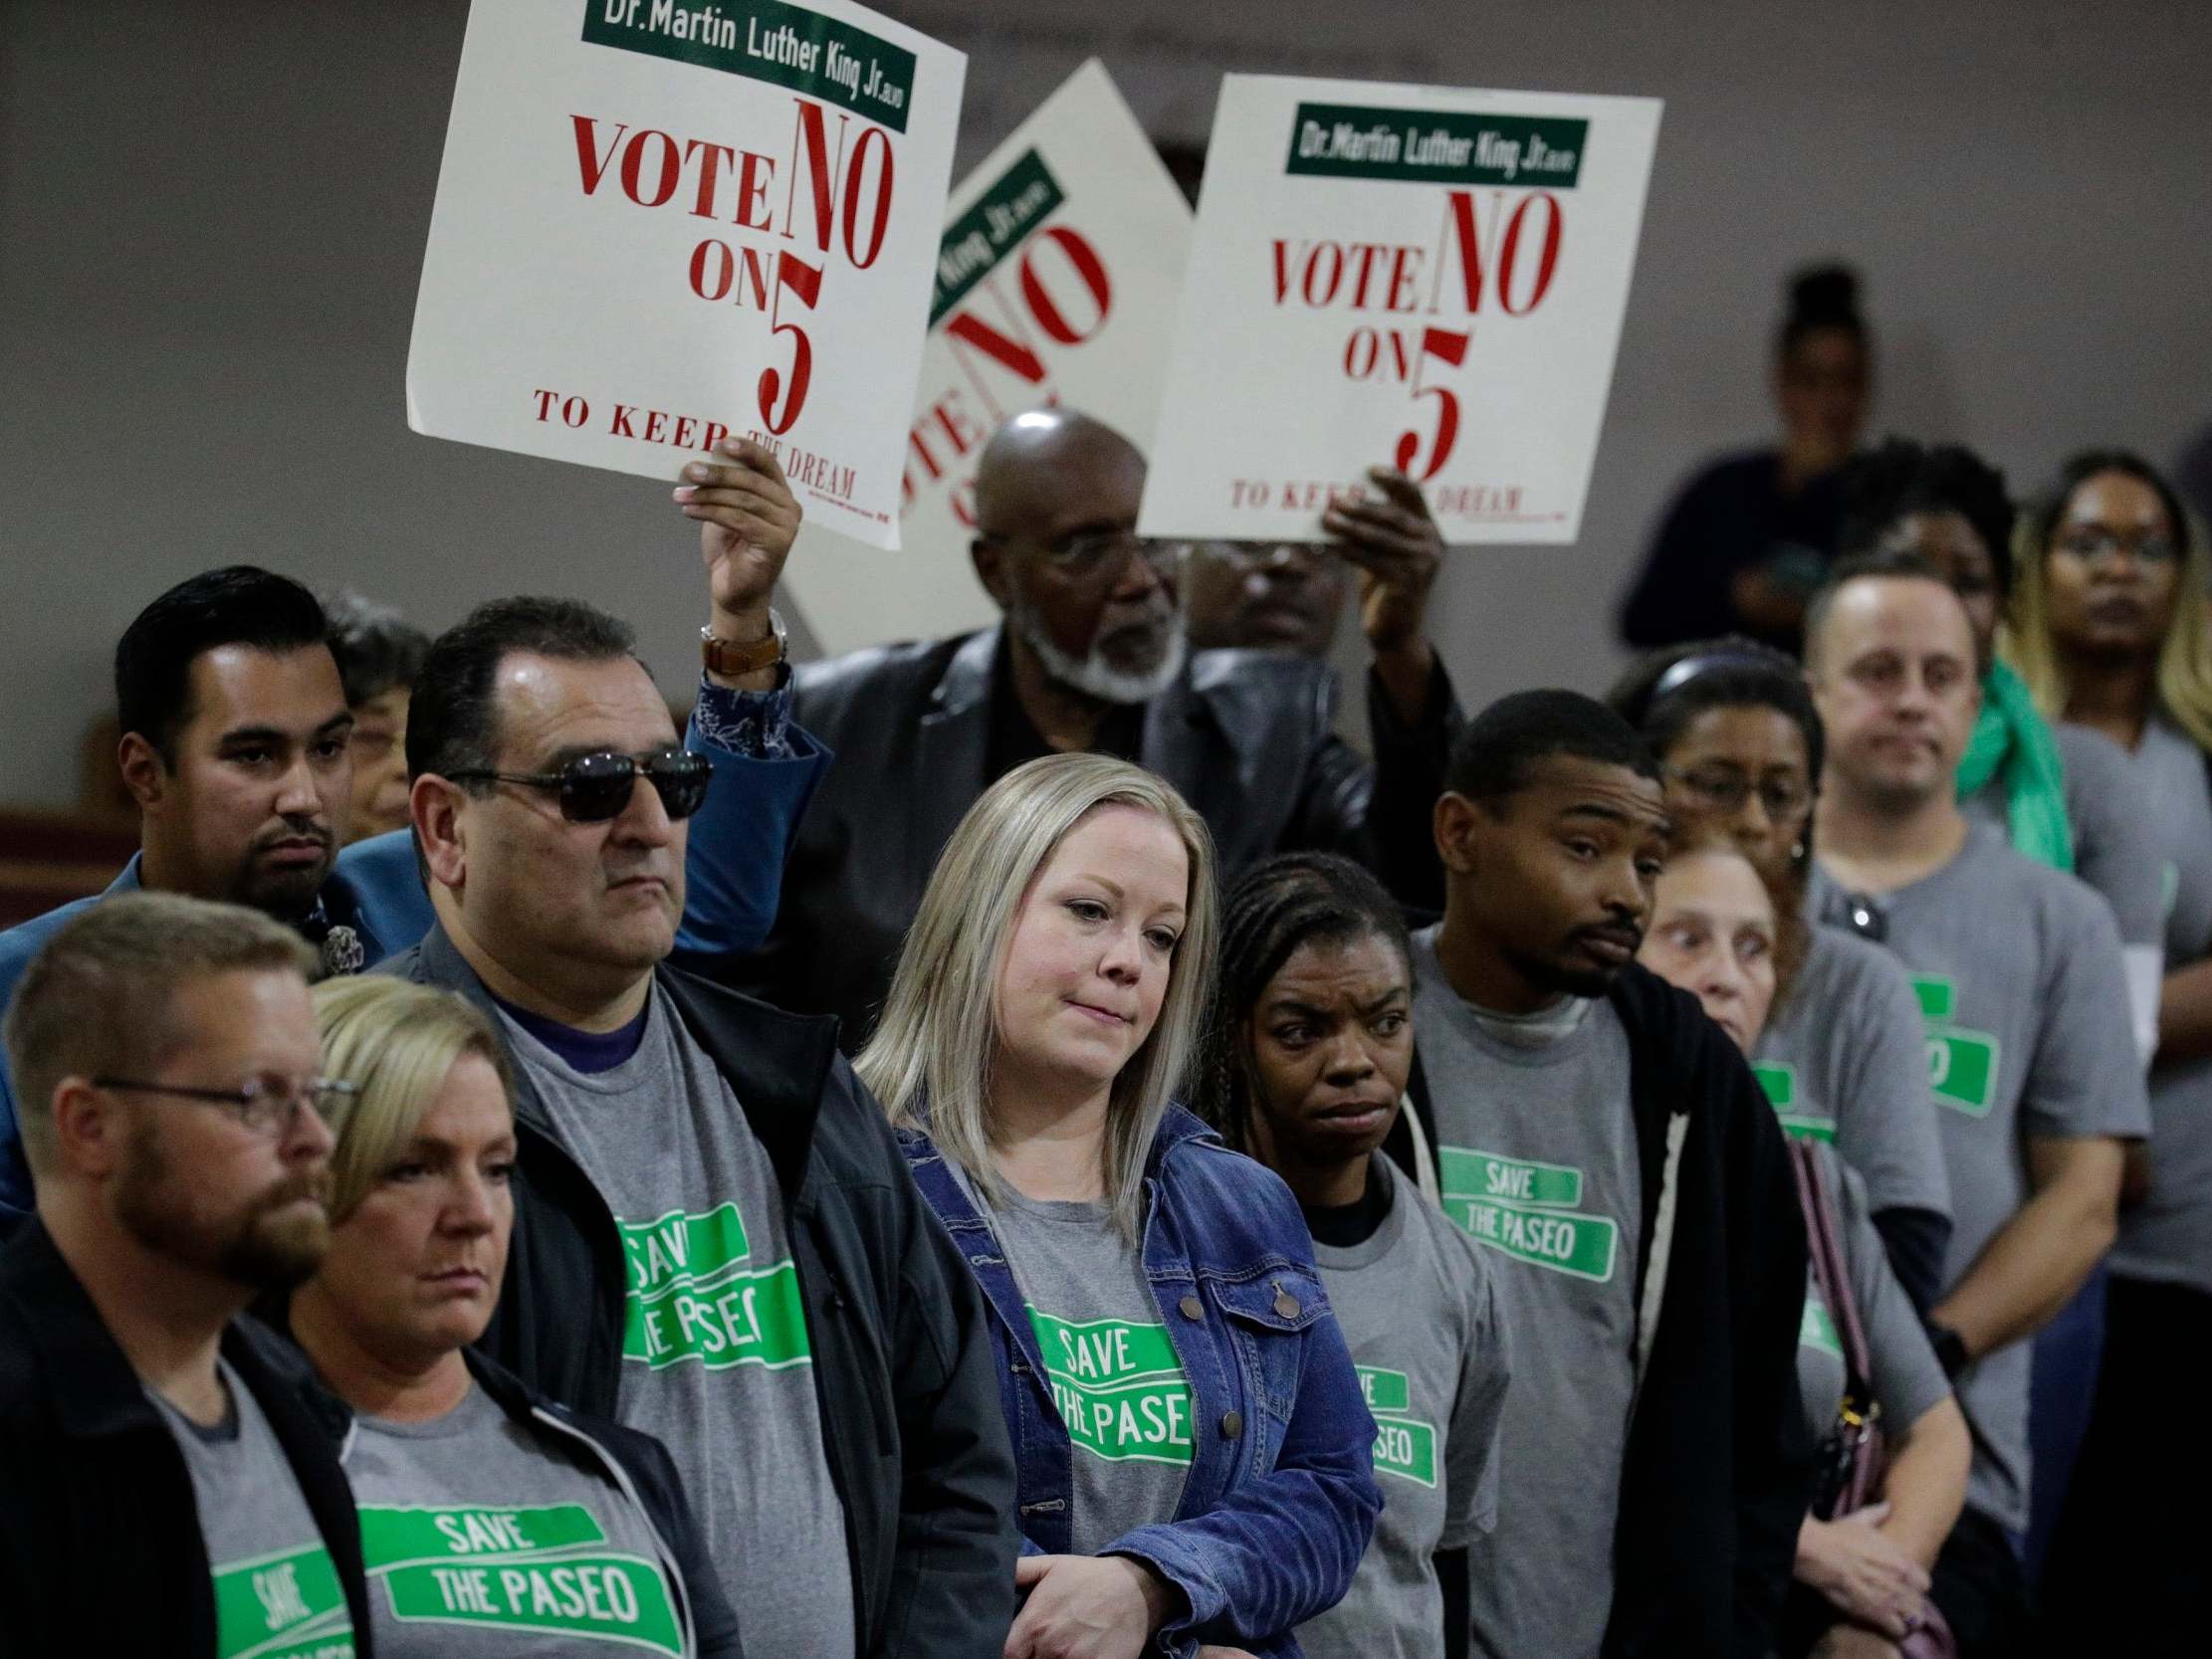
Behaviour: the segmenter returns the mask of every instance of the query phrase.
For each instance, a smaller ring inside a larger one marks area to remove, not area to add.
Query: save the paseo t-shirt
[[[638,1504],[571,1447],[544,1438],[547,1432],[515,1421],[478,1386],[439,1420],[413,1424],[358,1417],[344,1464],[359,1513],[377,1659],[506,1659],[525,1651],[537,1659],[618,1659],[629,1653],[686,1659],[685,1621],[679,1609],[677,1569]]]
[[[205,1429],[182,1414],[157,1390],[146,1390],[178,1444],[187,1466],[212,1576],[217,1626],[216,1659],[353,1659],[353,1626],[337,1570],[275,1432],[254,1396],[227,1361],[218,1360],[218,1374],[230,1406],[222,1424]],[[0,1651],[5,1651],[6,1610],[0,1608]]]

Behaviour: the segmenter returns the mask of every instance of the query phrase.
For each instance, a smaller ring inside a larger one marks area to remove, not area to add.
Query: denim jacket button
[[[1186,1292],[1178,1304],[1180,1314],[1189,1320],[1198,1321],[1204,1318],[1204,1307],[1199,1297],[1193,1292]]]
[[[1220,1432],[1224,1439],[1234,1440],[1240,1436],[1242,1425],[1241,1414],[1232,1408],[1221,1417],[1219,1425]]]
[[[1277,1292],[1273,1306],[1278,1316],[1285,1319],[1295,1318],[1300,1313],[1300,1305],[1296,1298],[1276,1284]]]

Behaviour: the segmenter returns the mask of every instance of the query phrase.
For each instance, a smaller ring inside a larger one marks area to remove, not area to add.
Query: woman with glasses
[[[1401,910],[1369,872],[1333,854],[1284,854],[1249,871],[1226,898],[1220,972],[1202,1068],[1201,1109],[1231,1146],[1260,1158],[1292,1187],[1311,1231],[1324,1285],[1376,1417],[1375,1468],[1386,1505],[1346,1599],[1297,1631],[1307,1659],[1426,1659],[1466,1653],[1470,1631],[1466,1584],[1469,1547],[1497,1526],[1496,1480],[1490,1472],[1509,1375],[1506,1333],[1481,1248],[1380,1150],[1398,1121],[1414,1060],[1412,951]]]
[[[2152,1137],[2131,1153],[2108,1285],[2105,1344],[2094,1410],[2046,1577],[2046,1610],[2060,1631],[2105,1630],[2110,1584],[2126,1581],[2130,1619],[2146,1630],[2204,1630],[2203,1560],[2212,1539],[2199,1505],[2148,1503],[2149,1493],[2199,1492],[2212,1467],[2201,1436],[2172,1429],[2196,1416],[2201,1360],[2212,1338],[2212,784],[2206,768],[2212,749],[2212,556],[2167,482],[2140,459],[2121,452],[2093,452],[2075,458],[2021,531],[2021,578],[2006,652],[2046,715],[2101,730],[2125,750],[2157,842],[2165,908],[2165,964],[2150,1085]]]
[[[593,1655],[618,1647],[681,1658],[741,1654],[736,1627],[666,1450],[651,1437],[553,1405],[469,1348],[488,1324],[501,1289],[515,1210],[509,1182],[517,1155],[505,1058],[490,1025],[460,997],[392,977],[331,980],[315,992],[327,1069],[342,1090],[328,1109],[333,1134],[331,1247],[317,1276],[292,1294],[289,1330],[327,1385],[354,1414],[342,1455],[359,1513],[376,1652],[385,1659],[465,1659],[474,1655]]]
[[[1912,1305],[1892,1273],[1872,1219],[1865,1182],[1824,1143],[1810,1141],[1795,1160],[1813,1258],[1799,1346],[1799,1377],[1812,1434],[1823,1446],[1821,1485],[1799,1537],[1793,1593],[1786,1607],[1780,1649],[1784,1658],[1869,1659],[1943,1651],[1915,1645],[1936,1617],[1927,1601],[1931,1566],[1963,1504],[1971,1448],[1963,1417]],[[1811,930],[1795,910],[1795,890],[1762,874],[1722,828],[1709,827],[1676,846],[1656,886],[1654,910],[1639,959],[1662,977],[1698,997],[1705,1010],[1748,1054],[1755,1051],[1772,1008],[1802,964]],[[1873,1424],[1882,1439],[1884,1469],[1855,1464],[1861,1424]]]
[[[1949,1188],[1929,1097],[1924,1022],[1914,990],[1892,955],[1844,928],[1811,925],[1804,962],[1751,1053],[1760,1079],[1790,1134],[1832,1141],[1868,1184],[1873,1217],[1900,1282],[1923,1312],[1934,1301],[1950,1228]],[[1805,915],[1813,802],[1824,756],[1822,727],[1797,662],[1744,638],[1684,645],[1647,658],[1615,685],[1611,705],[1641,729],[1662,764],[1669,812],[1680,834],[1722,833],[1790,896],[1790,909]],[[1878,933],[1880,922],[1870,909],[1863,928]]]
[[[1341,1599],[1367,1547],[1381,1502],[1370,1466],[1375,1427],[1320,1281],[1297,1203],[1277,1176],[1228,1150],[1170,1095],[1191,1061],[1209,991],[1217,932],[1212,843],[1203,822],[1164,781],[1107,755],[1068,754],[1027,762],[991,786],[955,829],[919,905],[879,1028],[855,1066],[898,1125],[915,1180],[970,1262],[988,1302],[1005,1419],[1016,1452],[1023,1604],[1003,1647],[1006,1658],[1130,1659],[1220,1644],[1259,1655],[1296,1653],[1295,1628]]]

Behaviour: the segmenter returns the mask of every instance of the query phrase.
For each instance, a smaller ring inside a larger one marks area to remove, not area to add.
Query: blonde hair
[[[2065,667],[2050,631],[2046,569],[2053,538],[2069,503],[2082,486],[2105,472],[2116,472],[2149,485],[2159,496],[2183,549],[2173,614],[2159,651],[2155,679],[2158,704],[2203,749],[2212,750],[2212,568],[2205,527],[2149,469],[2120,463],[2130,458],[2087,457],[2112,461],[2082,473],[2070,466],[2067,481],[2038,510],[2020,515],[2014,537],[2015,586],[2007,622],[2000,634],[2000,653],[2025,681],[2039,711],[2052,721],[2063,719],[2071,692]]]
[[[926,1131],[939,1148],[995,1199],[1005,1191],[992,1154],[991,1068],[998,1034],[997,978],[1020,909],[1036,877],[1068,834],[1093,811],[1108,805],[1133,806],[1164,819],[1184,844],[1190,868],[1185,925],[1175,949],[1167,993],[1154,1029],[1115,1079],[1110,1093],[1102,1184],[1117,1225],[1133,1240],[1141,1229],[1144,1170],[1159,1125],[1194,1056],[1212,976],[1217,927],[1212,838],[1204,822],[1171,785],[1146,770],[1108,755],[1073,753],[1043,757],[1014,768],[981,796],[959,824],[937,865],[910,929],[880,1025],[854,1064],[898,1126]]]
[[[453,1067],[464,1055],[477,1054],[495,1067],[505,1091],[512,1091],[512,1077],[502,1047],[490,1024],[478,1010],[457,994],[385,975],[367,975],[328,980],[313,991],[327,1078],[355,1085],[358,1092],[333,1107],[329,1120],[333,1136],[332,1217],[333,1224],[344,1222],[412,1140]]]
[[[64,1079],[113,1073],[142,1078],[154,1072],[191,1033],[178,1029],[171,1010],[175,993],[194,981],[234,972],[292,972],[305,983],[317,967],[316,954],[289,930],[256,911],[164,892],[137,891],[100,900],[60,929],[31,960],[6,1011],[4,1040],[16,1091],[21,1141],[34,1177],[50,1168],[55,1150],[53,1098]]]

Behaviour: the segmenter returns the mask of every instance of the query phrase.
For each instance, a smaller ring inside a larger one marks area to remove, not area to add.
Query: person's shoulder
[[[4,1002],[9,992],[41,948],[72,920],[103,900],[104,894],[75,900],[0,932],[0,1002]]]
[[[2109,934],[2115,949],[2118,943],[2117,927],[2107,902],[2076,874],[2052,868],[2019,852],[1998,832],[1978,825],[1971,833],[1967,855],[1978,861],[1992,903],[2016,907],[2010,914],[2023,914],[2036,923],[2053,947],[2062,949],[2088,935]]]
[[[1160,1169],[1171,1178],[1166,1183],[1182,1208],[1204,1212],[1200,1234],[1209,1243],[1264,1238],[1273,1242],[1287,1224],[1301,1240],[1306,1239],[1303,1217],[1294,1195],[1276,1172],[1250,1156],[1230,1149],[1213,1129],[1185,1108],[1172,1105],[1156,1137]]]
[[[1713,457],[1686,478],[1679,493],[1679,500],[1686,502],[1722,497],[1739,497],[1754,489],[1770,488],[1776,469],[1776,452],[1768,446],[1724,451]]]
[[[2059,721],[2051,723],[2051,727],[2070,780],[2078,769],[2087,777],[2103,778],[2124,776],[2128,768],[2129,752],[2106,733],[2073,722]]]
[[[1910,977],[1894,953],[1843,927],[1826,922],[1814,924],[1807,960],[1800,971],[1800,984],[1819,984],[1824,1003],[1860,996],[1900,996],[1911,998]]]
[[[927,640],[893,642],[861,648],[842,655],[796,665],[792,671],[791,686],[796,714],[809,723],[819,723],[824,713],[836,711],[862,695],[873,699],[905,689],[926,692],[940,679],[953,657],[977,635],[972,633]]]
[[[405,894],[421,901],[422,885],[412,830],[400,829],[352,842],[339,851],[333,867],[333,876],[358,895],[380,897],[388,893]]]

